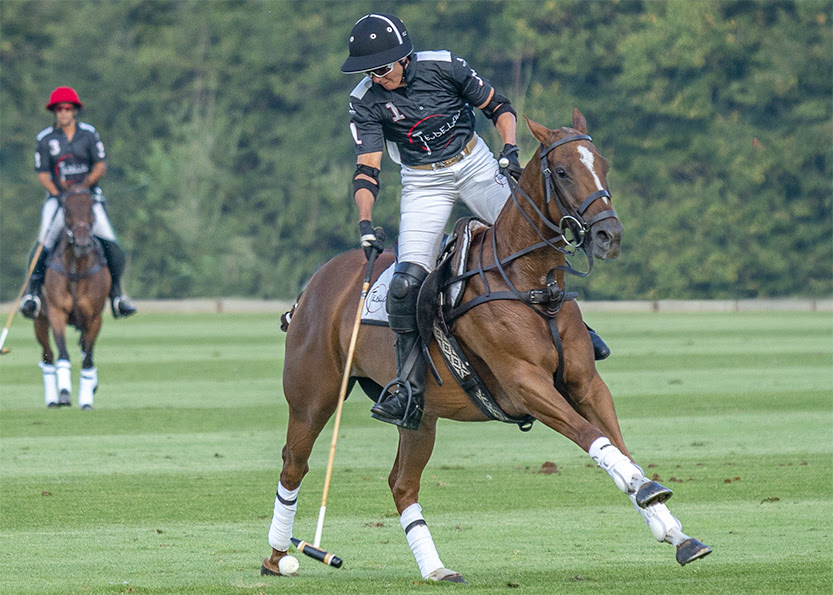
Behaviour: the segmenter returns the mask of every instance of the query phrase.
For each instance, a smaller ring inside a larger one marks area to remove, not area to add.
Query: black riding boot
[[[36,318],[40,312],[41,306],[41,290],[45,275],[46,266],[50,252],[44,247],[39,256],[29,280],[25,294],[21,300],[19,310],[24,317],[32,319]],[[37,249],[37,245],[30,254],[29,263],[31,261]]]
[[[418,333],[397,333],[395,343],[397,366],[397,378],[386,386],[379,401],[371,409],[373,418],[400,426],[404,428],[414,430],[418,429],[422,417],[424,406],[424,394],[426,379],[426,369],[421,352]],[[387,389],[395,387],[394,393],[389,393]]]
[[[596,332],[595,330],[590,327],[584,323],[590,335],[590,336],[594,351],[594,356],[596,361],[604,360],[611,355],[611,350],[600,336]]]
[[[136,309],[131,303],[128,297],[122,294],[120,282],[124,270],[125,262],[124,254],[118,243],[100,238],[98,238],[102,245],[104,254],[111,276],[111,287],[109,296],[111,301],[111,307],[113,315],[116,318],[129,316],[136,313]]]
[[[402,262],[397,264],[391,282],[386,304],[390,327],[396,334],[396,351],[397,377],[385,387],[379,401],[371,409],[372,417],[408,429],[416,430],[422,418],[426,377],[426,368],[421,353],[416,317],[418,290],[429,273],[423,268],[415,263]],[[388,389],[395,388],[394,392],[389,394]]]

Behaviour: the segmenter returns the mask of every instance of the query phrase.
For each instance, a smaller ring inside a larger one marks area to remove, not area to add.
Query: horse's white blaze
[[[579,145],[578,150],[581,162],[587,167],[593,177],[597,187],[597,190],[605,190],[594,168],[594,163],[595,159],[593,153],[586,147]],[[609,198],[605,197],[602,199],[609,204]]]

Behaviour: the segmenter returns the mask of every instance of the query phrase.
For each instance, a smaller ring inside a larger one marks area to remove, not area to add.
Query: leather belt
[[[413,169],[428,170],[436,170],[446,168],[457,163],[472,152],[477,143],[478,137],[472,134],[472,138],[467,143],[461,153],[458,154],[448,159],[428,164],[416,165],[407,166]]]

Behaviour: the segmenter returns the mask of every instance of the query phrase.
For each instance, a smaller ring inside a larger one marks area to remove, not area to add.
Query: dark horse
[[[585,118],[575,109],[572,127],[550,130],[527,119],[530,129],[542,148],[527,166],[493,227],[483,225],[472,233],[465,272],[457,276],[467,279],[458,318],[451,323],[454,337],[501,412],[523,427],[532,417],[573,441],[610,475],[617,487],[629,497],[657,540],[675,545],[677,562],[684,565],[711,552],[711,548],[682,533],[681,524],[664,505],[672,491],[646,478],[625,447],[609,389],[596,369],[591,341],[574,296],[563,294],[565,269],[572,271],[565,258],[581,244],[592,267],[592,258],[610,259],[619,256],[622,227],[611,206],[606,180],[608,165],[587,135]],[[279,573],[278,563],[289,547],[299,485],[308,470],[308,460],[315,440],[336,409],[343,369],[359,298],[365,257],[358,249],[333,258],[316,273],[294,307],[287,331],[283,387],[289,406],[289,420],[274,514],[269,534],[272,555],[263,561],[263,574]],[[422,422],[417,431],[399,428],[399,445],[389,483],[402,525],[424,579],[464,582],[461,575],[443,567],[418,504],[420,478],[433,450],[437,418],[480,422],[491,418],[449,377],[440,385],[429,374]],[[350,374],[371,394],[373,383],[384,386],[395,374],[393,349],[380,350],[379,345],[393,345],[393,334],[386,326],[361,326]],[[393,261],[393,255],[384,253],[377,264],[377,275]],[[431,360],[440,361],[436,340],[430,344]]]
[[[49,260],[45,274],[43,292],[45,306],[35,322],[35,334],[43,349],[42,362],[46,404],[50,407],[71,405],[71,366],[66,344],[66,327],[71,324],[81,332],[80,342],[83,359],[77,400],[82,409],[91,409],[98,380],[93,361],[93,347],[101,327],[102,315],[110,289],[111,279],[100,242],[93,236],[93,200],[89,191],[70,191],[62,197],[62,207],[64,211],[65,227],[60,241]],[[58,353],[58,361],[54,363],[49,334],[51,327]]]

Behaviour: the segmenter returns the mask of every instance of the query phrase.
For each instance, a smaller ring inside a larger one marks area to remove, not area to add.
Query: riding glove
[[[517,146],[512,144],[506,143],[499,156],[498,162],[499,166],[499,172],[507,178],[511,175],[515,180],[519,179],[524,169],[520,165],[518,157],[519,150]]]
[[[367,259],[369,260],[374,252],[381,254],[384,249],[385,234],[381,227],[373,228],[370,220],[361,220],[359,223],[360,234],[361,234],[360,240]]]

